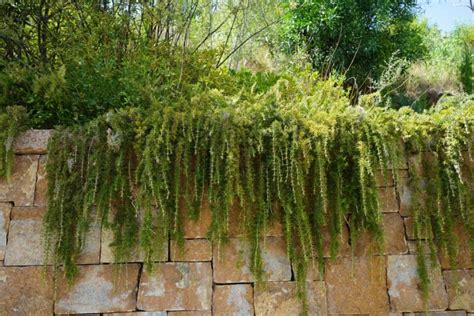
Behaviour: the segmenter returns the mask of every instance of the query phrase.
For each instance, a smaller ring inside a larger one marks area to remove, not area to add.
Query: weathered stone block
[[[469,235],[463,226],[459,225],[455,227],[454,232],[457,238],[457,244],[458,254],[455,259],[457,264],[456,268],[461,269],[470,269],[474,268],[472,264],[471,256],[474,255],[470,253],[469,239]],[[443,269],[452,269],[450,264],[449,259],[443,252],[439,252],[439,256],[441,265]]]
[[[34,201],[36,178],[39,156],[37,155],[17,155],[14,160],[12,174],[10,182],[3,178],[0,181],[0,201],[14,202],[14,206],[32,206]]]
[[[399,192],[399,210],[401,215],[404,216],[411,216],[411,212],[412,198],[413,192],[411,186],[411,179],[409,178],[403,178],[401,179],[400,180],[400,185],[398,186]]]
[[[319,270],[319,266],[317,262],[315,262],[314,265],[311,265],[307,267],[306,276],[306,278],[305,278],[307,282],[316,281],[320,281],[324,278],[321,271]],[[292,268],[294,275],[294,279],[297,279],[297,269],[296,265],[292,263]]]
[[[465,311],[436,311],[432,312],[426,312],[407,313],[403,313],[404,316],[465,316],[467,315]]]
[[[236,238],[230,238],[228,243],[222,244],[220,248],[214,244],[213,251],[214,282],[219,283],[230,283],[253,282],[255,279],[250,270],[250,245],[242,239]],[[264,272],[268,281],[287,281],[291,280],[291,267],[288,259],[286,255],[286,250],[284,238],[274,237],[266,237],[262,243],[262,250],[263,266]]]
[[[386,213],[382,215],[382,220],[384,235],[384,250],[385,254],[404,254],[408,252],[408,246],[405,237],[405,229],[402,217],[397,213]],[[373,239],[369,233],[364,233],[357,241],[355,250],[356,256],[365,256],[375,254],[380,254],[377,244]]]
[[[167,316],[167,313],[164,311],[157,311],[153,312],[149,311],[151,312],[135,312],[121,313],[117,313],[107,314],[105,315],[112,316]]]
[[[338,257],[346,257],[351,256],[352,249],[349,243],[349,230],[346,225],[342,225],[342,230],[341,235],[339,238],[339,247],[338,251],[336,255]],[[322,231],[323,247],[323,255],[326,259],[331,257],[331,242],[330,227],[325,226],[320,230]]]
[[[90,228],[85,239],[83,247],[79,255],[75,261],[79,264],[98,264],[100,261],[100,250],[101,244],[100,246],[101,226],[97,223],[93,223]]]
[[[261,316],[275,316],[298,315],[302,312],[302,305],[297,296],[296,282],[267,282],[264,288],[255,288],[255,314]],[[327,315],[328,313],[326,298],[326,290],[324,282],[307,282],[306,287],[306,297],[308,305],[308,314],[313,316],[320,315]]]
[[[249,284],[234,284],[230,285],[217,285],[214,287],[213,298],[213,314],[217,316],[228,316],[252,315],[254,314],[253,299],[253,287]]]
[[[470,312],[474,312],[474,270],[447,270],[442,272],[447,285],[449,301],[449,309],[455,310],[458,309],[466,310]]]
[[[387,174],[388,175],[383,175],[382,171],[379,169],[375,171],[375,176],[376,186],[379,187],[394,187],[395,185],[395,180],[393,179],[393,175],[390,169]],[[398,179],[407,178],[409,177],[408,170],[409,169],[399,169],[396,171]]]
[[[113,236],[113,231],[110,229],[102,229],[101,244],[100,263],[115,263],[113,249],[111,245],[114,239]],[[144,262],[145,258],[145,254],[138,245],[137,248],[132,252],[126,262]],[[153,261],[168,261],[168,242],[166,242],[161,249],[157,249],[157,251],[154,256]]]
[[[384,187],[378,189],[379,205],[379,207],[382,213],[395,213],[399,211],[399,205],[395,189],[394,187]]]
[[[43,246],[41,242],[42,226],[42,218],[47,209],[41,208],[14,207],[12,210],[12,217],[9,230],[9,237],[6,249],[5,260],[4,264],[7,266],[13,265],[18,266],[39,265],[43,264]]]
[[[42,219],[46,211],[45,207],[14,207],[12,210],[12,219],[10,223],[9,235],[5,258],[5,266],[17,266],[42,265],[44,258],[44,246],[42,243],[42,230],[43,228]],[[86,238],[82,252],[77,258],[77,262],[81,264],[91,264],[99,262],[100,244],[100,227],[97,225],[92,227]]]
[[[6,315],[11,316],[16,315],[20,316],[29,315],[53,315],[53,288],[52,275],[48,272],[46,275],[43,267],[0,267],[0,315]]]
[[[210,311],[170,311],[169,313],[168,311],[168,316],[212,316],[212,312]]]
[[[203,204],[200,213],[200,217],[196,220],[192,220],[190,219],[186,209],[182,208],[183,222],[183,228],[184,238],[190,239],[199,238],[207,238],[207,235],[212,222],[212,216],[208,200],[206,195],[203,200]]]
[[[414,222],[413,217],[409,216],[411,217],[405,217],[404,220],[404,224],[406,229],[406,233],[408,240],[415,240],[414,227]],[[421,240],[422,239],[426,239],[427,238],[422,238],[426,236],[422,236],[423,234],[419,236]]]
[[[93,265],[79,266],[78,274],[73,285],[69,287],[67,281],[62,277],[58,282],[58,290],[54,310],[56,314],[81,313],[95,313],[126,312],[135,310],[136,304],[137,283],[140,266],[137,264],[129,264],[120,271],[115,271],[113,265]]]
[[[375,173],[375,179],[377,187],[393,187],[394,185],[394,181],[392,176],[390,173],[386,174],[383,174],[382,170],[376,170]]]
[[[385,254],[405,254],[408,252],[408,248],[405,236],[405,228],[402,217],[397,213],[393,213],[389,214],[383,214],[384,241],[385,243]]]
[[[39,158],[36,184],[34,202],[34,206],[47,206],[47,194],[48,186],[47,181],[46,166],[47,156],[43,155]]]
[[[228,233],[229,237],[245,237],[247,233],[244,226],[245,224],[244,213],[237,200],[232,206],[229,213],[229,231]],[[283,227],[279,218],[280,215],[278,211],[275,210],[274,218],[272,218],[265,229],[262,233],[263,236],[283,237]]]
[[[426,188],[427,184],[426,178],[421,178],[419,184],[413,183],[413,179],[407,178],[401,178],[400,181],[399,191],[400,209],[400,214],[404,217],[413,215],[411,211],[412,206],[413,194],[414,194],[413,190],[413,186],[416,185],[421,186],[421,189],[417,201],[423,209],[426,205],[427,199],[427,192]]]
[[[405,232],[403,222],[403,220],[398,213],[387,213],[382,215],[382,222],[384,234],[384,254],[403,254],[408,252],[408,246],[405,237]],[[357,240],[355,250],[355,255],[361,257],[365,256],[378,255],[382,254],[380,247],[375,241],[370,233],[364,232]]]
[[[386,288],[385,257],[369,257],[339,258],[334,261],[328,260],[326,268],[325,277],[327,286],[328,308],[330,314],[387,314],[389,310],[389,303]]]
[[[415,227],[414,218],[410,216],[411,217],[405,217],[404,220],[406,231],[407,236],[409,240],[415,240],[418,238],[415,238],[414,227]],[[430,233],[426,231],[420,231],[419,234],[418,239],[429,239],[429,237]]]
[[[409,240],[408,243],[409,254],[416,254],[418,253],[417,246],[417,241]],[[423,240],[422,243],[422,250],[423,254],[427,255],[431,253],[431,251],[428,243],[426,242],[428,241]]]
[[[188,263],[181,262],[177,263],[159,263],[154,265],[154,273],[150,275],[149,273],[143,272],[141,277],[139,290],[137,307],[141,310],[165,310],[169,311],[184,310],[211,310],[212,292],[212,270],[210,262],[200,263]]]
[[[7,241],[7,235],[10,222],[10,214],[12,206],[10,203],[0,203],[0,261],[4,260],[5,253]]]
[[[183,249],[181,249],[176,241],[171,241],[171,261],[212,261],[212,242],[207,239],[185,239]]]
[[[416,256],[412,255],[406,255],[402,256],[388,256],[387,267],[387,273],[391,310],[399,312],[403,311],[407,312],[412,311],[423,311],[425,308],[419,286],[420,279],[417,270],[417,265]],[[430,269],[428,264],[430,281],[428,309],[435,311],[441,311],[447,309],[448,305],[448,298],[440,268],[436,268]]]
[[[47,145],[52,132],[52,130],[44,130],[32,129],[26,131],[18,136],[15,142],[15,154],[47,154]]]

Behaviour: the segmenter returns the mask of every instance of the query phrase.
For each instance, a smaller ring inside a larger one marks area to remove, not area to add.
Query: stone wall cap
[[[15,154],[46,154],[48,141],[51,135],[53,130],[39,129],[31,129],[24,132],[18,136],[15,142]]]

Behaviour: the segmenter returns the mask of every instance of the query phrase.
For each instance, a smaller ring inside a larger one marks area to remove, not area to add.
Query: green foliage
[[[361,106],[351,106],[346,92],[333,80],[323,81],[312,75],[291,76],[284,74],[267,80],[242,74],[231,86],[238,84],[242,89],[217,89],[215,85],[193,85],[193,93],[171,102],[156,102],[150,110],[128,108],[110,112],[85,125],[56,130],[49,145],[48,174],[48,211],[44,220],[48,252],[58,265],[64,265],[66,275],[72,280],[76,271],[74,260],[80,251],[91,222],[98,220],[114,231],[113,248],[117,262],[125,262],[137,244],[144,252],[148,268],[168,237],[183,241],[183,219],[197,219],[204,203],[209,204],[212,214],[212,222],[208,235],[216,243],[226,243],[229,233],[231,207],[239,208],[241,222],[251,246],[251,268],[258,280],[264,281],[261,252],[265,242],[264,233],[272,222],[279,220],[284,228],[288,258],[296,266],[299,295],[304,301],[305,275],[311,265],[324,271],[323,248],[323,231],[330,231],[331,255],[336,255],[345,225],[349,228],[352,246],[363,232],[369,232],[383,249],[383,234],[375,179],[378,172],[396,180],[396,169],[405,154],[405,146],[417,155],[425,168],[413,169],[414,195],[415,236],[420,237],[424,231],[435,238],[430,242],[453,258],[456,250],[453,228],[456,224],[464,225],[470,233],[470,240],[474,239],[472,181],[466,181],[465,176],[471,174],[472,130],[474,123],[474,101],[469,99],[451,99],[441,106],[421,114],[405,108],[399,111],[374,106],[369,98],[361,98]],[[424,255],[420,250],[419,262],[423,290],[429,288]],[[228,76],[224,71],[213,80],[220,83]],[[422,196],[425,186],[430,193],[426,204]],[[432,152],[433,164],[422,157]]]
[[[13,106],[11,107],[7,107],[4,111],[0,112],[0,126],[3,128],[0,132],[0,177],[5,177],[8,181],[10,178],[13,164],[14,152],[14,141],[16,136],[26,127],[27,117],[25,109],[19,106]]]
[[[472,56],[474,52],[474,27],[467,25],[459,25],[452,33],[444,34],[436,27],[426,28],[424,39],[424,44],[427,48],[427,54],[423,60],[412,63],[396,54],[389,59],[381,76],[374,84],[373,88],[381,93],[382,104],[390,107],[399,108],[403,106],[409,106],[419,112],[434,106],[443,95],[459,95],[472,93]]]
[[[75,1],[51,0],[37,1],[15,0],[0,3],[0,108],[15,105],[23,105],[31,116],[30,125],[39,128],[52,128],[56,125],[82,124],[112,109],[127,106],[148,107],[157,100],[172,99],[188,91],[183,83],[192,84],[197,77],[203,78],[214,68],[224,65],[239,67],[250,53],[244,51],[252,40],[262,40],[267,31],[275,24],[279,14],[279,5],[269,5],[269,0],[250,1],[246,0],[232,1],[199,0],[195,1]]]
[[[423,28],[415,20],[416,0],[386,0],[382,1],[366,0],[345,0],[341,1],[323,0],[299,0],[290,2],[291,13],[285,23],[285,29],[283,33],[283,45],[286,50],[293,52],[300,47],[307,53],[315,69],[327,74],[333,70],[346,74],[350,86],[364,90],[371,85],[371,79],[377,79],[383,70],[385,64],[394,52],[398,51],[403,59],[414,60],[423,56],[425,51],[422,41]]]
[[[466,45],[463,51],[463,56],[462,61],[459,67],[460,76],[460,80],[463,86],[464,91],[468,94],[472,94],[473,92],[473,65],[472,56],[474,52],[473,50],[474,48],[470,48]]]

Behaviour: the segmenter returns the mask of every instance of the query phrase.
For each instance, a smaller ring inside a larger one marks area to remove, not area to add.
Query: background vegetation
[[[334,74],[344,78],[342,84],[350,91],[354,104],[360,94],[382,91],[382,106],[410,106],[419,110],[431,106],[444,94],[472,93],[473,26],[461,26],[448,36],[416,19],[417,8],[415,0],[386,1],[356,0],[338,1],[320,0],[302,1],[237,0],[99,1],[10,0],[0,3],[0,108],[17,105],[26,107],[30,116],[30,126],[50,128],[56,125],[83,123],[109,110],[129,106],[148,108],[154,103],[179,98],[190,91],[189,87],[216,69],[229,68],[237,72],[270,73],[303,67],[307,63],[324,78]]]

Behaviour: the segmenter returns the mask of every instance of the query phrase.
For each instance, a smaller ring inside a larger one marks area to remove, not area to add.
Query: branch
[[[220,29],[227,21],[227,19],[231,14],[230,12],[217,27],[206,35],[206,36],[196,47],[193,51],[192,53],[195,53],[207,40],[207,39]]]
[[[223,60],[218,62],[218,63],[215,68],[218,68],[224,64],[232,55],[250,40],[254,37],[256,36],[270,27],[280,22],[283,18],[283,16],[268,24],[250,35],[232,50]]]

